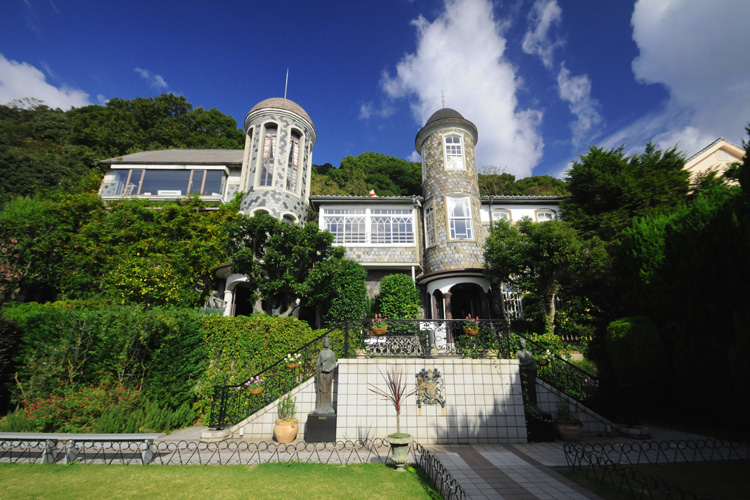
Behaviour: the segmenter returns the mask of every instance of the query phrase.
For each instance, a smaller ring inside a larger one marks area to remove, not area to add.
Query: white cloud
[[[412,22],[417,29],[417,48],[415,53],[405,55],[397,65],[395,76],[385,72],[381,83],[383,89],[390,98],[410,98],[412,111],[418,123],[422,126],[429,117],[442,106],[441,95],[445,94],[446,106],[455,109],[476,125],[479,131],[479,140],[476,150],[477,166],[494,165],[507,166],[508,172],[520,177],[528,176],[542,156],[543,142],[537,131],[542,118],[541,111],[530,109],[519,109],[516,91],[521,84],[514,67],[504,56],[506,42],[500,24],[495,20],[491,2],[484,0],[445,0],[445,10],[432,23],[421,16]]]
[[[380,108],[376,108],[374,102],[369,102],[361,104],[360,108],[359,119],[365,120],[369,119],[373,117],[386,118],[394,114],[395,110],[390,104],[386,103],[381,103]]]
[[[547,69],[552,69],[554,58],[554,50],[563,44],[560,40],[554,38],[550,32],[552,27],[561,24],[562,12],[556,0],[537,0],[534,4],[529,14],[529,27],[524,37],[522,44],[522,48],[525,53],[532,55],[536,54],[540,58]]]
[[[637,80],[646,84],[663,84],[669,92],[670,100],[656,115],[642,118],[641,124],[647,124],[652,135],[644,137],[643,130],[634,125],[616,134],[622,138],[643,143],[653,137],[658,144],[681,143],[679,148],[691,154],[721,136],[738,143],[743,139],[745,126],[750,117],[750,66],[746,53],[750,43],[750,31],[746,27],[750,14],[750,3],[745,0],[718,0],[711,2],[696,2],[689,0],[639,0],[635,6],[631,21],[633,28],[633,38],[641,53],[631,64]]]
[[[137,67],[133,70],[138,73],[142,78],[146,80],[149,86],[157,90],[166,89],[168,85],[161,75],[156,74],[152,75],[148,70]]]
[[[90,105],[89,95],[82,90],[62,86],[58,88],[47,82],[44,73],[30,64],[7,59],[0,53],[0,103],[6,104],[15,99],[20,99],[28,97],[38,99],[48,106],[54,108],[68,109],[72,107],[78,107]]]
[[[581,141],[590,134],[593,128],[601,123],[602,119],[598,111],[599,105],[598,100],[591,98],[591,82],[587,75],[572,76],[563,63],[558,74],[557,80],[560,98],[569,103],[570,111],[577,117],[576,121],[571,124],[571,129],[573,133],[573,142],[574,146],[580,145]]]

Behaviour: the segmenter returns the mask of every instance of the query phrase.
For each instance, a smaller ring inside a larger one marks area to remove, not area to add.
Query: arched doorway
[[[487,313],[485,305],[485,295],[482,287],[474,283],[460,283],[451,287],[450,291],[451,295],[451,315],[453,319],[464,319],[470,314],[475,317],[485,318]]]

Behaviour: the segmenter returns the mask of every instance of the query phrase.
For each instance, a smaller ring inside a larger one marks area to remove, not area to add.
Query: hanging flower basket
[[[259,387],[255,388],[249,388],[248,390],[251,395],[259,395],[263,393],[264,389],[264,387]]]
[[[373,334],[378,335],[384,335],[387,331],[387,326],[378,327],[374,327],[374,325],[371,329]]]
[[[466,335],[474,336],[478,334],[479,332],[479,328],[472,328],[465,326],[463,328],[464,333],[468,334]]]
[[[289,362],[285,364],[288,369],[295,369],[299,367],[301,363],[297,362]]]

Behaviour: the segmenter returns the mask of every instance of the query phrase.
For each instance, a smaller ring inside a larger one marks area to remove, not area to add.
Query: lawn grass
[[[671,464],[629,466],[651,478],[658,479],[670,486],[676,486],[686,493],[692,493],[697,497],[717,500],[724,499],[750,499],[750,461],[718,461]],[[563,470],[562,474],[587,489],[607,500],[624,500],[633,498],[626,487],[622,494],[607,483],[601,484],[592,480],[590,475],[585,479],[583,471],[575,471]],[[636,485],[632,485],[638,499],[640,491]],[[616,482],[620,478],[615,474]]]
[[[356,464],[347,466],[311,463],[272,463],[255,466],[182,466],[15,464],[0,464],[0,497],[4,499],[132,499],[139,498],[220,500],[229,499],[303,499],[307,500],[340,499],[436,499],[441,497],[425,480],[426,476],[413,468],[406,472],[399,472],[382,464]]]

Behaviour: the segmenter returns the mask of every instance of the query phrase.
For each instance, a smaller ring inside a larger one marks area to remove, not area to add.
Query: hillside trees
[[[233,118],[214,109],[195,108],[181,96],[165,94],[158,97],[127,99],[111,99],[105,106],[92,105],[65,111],[50,108],[32,99],[23,99],[0,107],[0,172],[0,201],[7,200],[16,195],[26,196],[36,193],[39,189],[73,191],[97,189],[102,173],[95,161],[139,151],[172,148],[203,148],[208,149],[243,148],[244,136]]]

